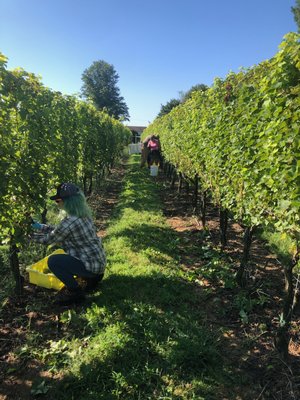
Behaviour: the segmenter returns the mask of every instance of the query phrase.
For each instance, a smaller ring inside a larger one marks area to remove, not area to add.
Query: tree
[[[206,91],[208,88],[208,86],[204,84],[199,84],[192,86],[187,92],[182,95],[182,97],[181,102],[183,103],[189,99],[194,91]]]
[[[180,100],[176,99],[172,99],[164,105],[161,105],[161,107],[160,111],[158,115],[158,117],[162,117],[164,115],[168,114],[172,109],[180,104]]]
[[[129,111],[124,99],[120,94],[120,91],[117,85],[119,77],[114,68],[114,66],[102,60],[94,61],[92,65],[83,72],[82,77],[83,84],[81,91],[83,97],[91,100],[98,109],[106,111],[111,116],[119,120],[129,120]]]
[[[206,91],[208,88],[208,86],[204,84],[198,84],[193,86],[186,92],[181,91],[179,94],[180,98],[178,99],[174,99],[174,98],[169,101],[164,105],[161,105],[161,108],[159,113],[156,117],[161,117],[166,114],[167,114],[175,107],[183,103],[189,99],[194,91]]]
[[[296,2],[295,7],[292,7],[291,9],[294,15],[294,19],[298,27],[298,31],[300,34],[300,0],[296,0]]]

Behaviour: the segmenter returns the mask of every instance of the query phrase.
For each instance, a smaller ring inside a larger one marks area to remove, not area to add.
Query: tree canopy
[[[208,88],[208,86],[204,84],[197,84],[193,86],[186,92],[179,92],[180,96],[180,99],[176,99],[174,98],[168,101],[165,105],[161,105],[161,107],[160,111],[157,116],[157,117],[161,117],[167,114],[175,107],[182,103],[183,103],[189,99],[194,91],[206,91]]]
[[[111,116],[119,120],[129,120],[129,111],[124,99],[120,94],[120,90],[117,85],[119,77],[113,65],[109,64],[102,60],[94,61],[92,65],[83,72],[82,77],[83,85],[81,89],[82,96],[87,99],[90,99],[98,109],[107,111],[106,112]]]
[[[161,105],[161,108],[159,114],[158,113],[157,117],[162,117],[164,115],[169,113],[172,109],[180,104],[180,100],[176,99],[172,99],[165,104],[166,105]]]
[[[296,23],[298,27],[298,31],[300,34],[300,0],[296,0],[296,2],[295,7],[293,7],[291,8],[294,15],[294,18]]]
[[[204,84],[197,84],[193,86],[188,90],[188,91],[183,94],[181,102],[183,103],[184,102],[189,99],[194,91],[206,91],[208,88],[208,86]]]

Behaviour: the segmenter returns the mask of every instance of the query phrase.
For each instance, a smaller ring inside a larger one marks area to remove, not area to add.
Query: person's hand
[[[42,224],[38,223],[40,222],[34,221],[31,225],[32,229],[37,230],[41,230],[42,226]]]

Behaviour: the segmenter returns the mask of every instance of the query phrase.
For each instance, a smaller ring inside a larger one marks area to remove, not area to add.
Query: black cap
[[[50,197],[51,200],[62,199],[78,194],[79,194],[80,190],[77,186],[71,183],[62,183],[57,187],[57,191],[56,195]]]

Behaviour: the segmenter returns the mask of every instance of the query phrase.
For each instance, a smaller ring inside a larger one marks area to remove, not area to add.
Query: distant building
[[[131,130],[132,134],[132,143],[139,143],[141,139],[141,135],[145,128],[147,127],[141,126],[126,126]]]

